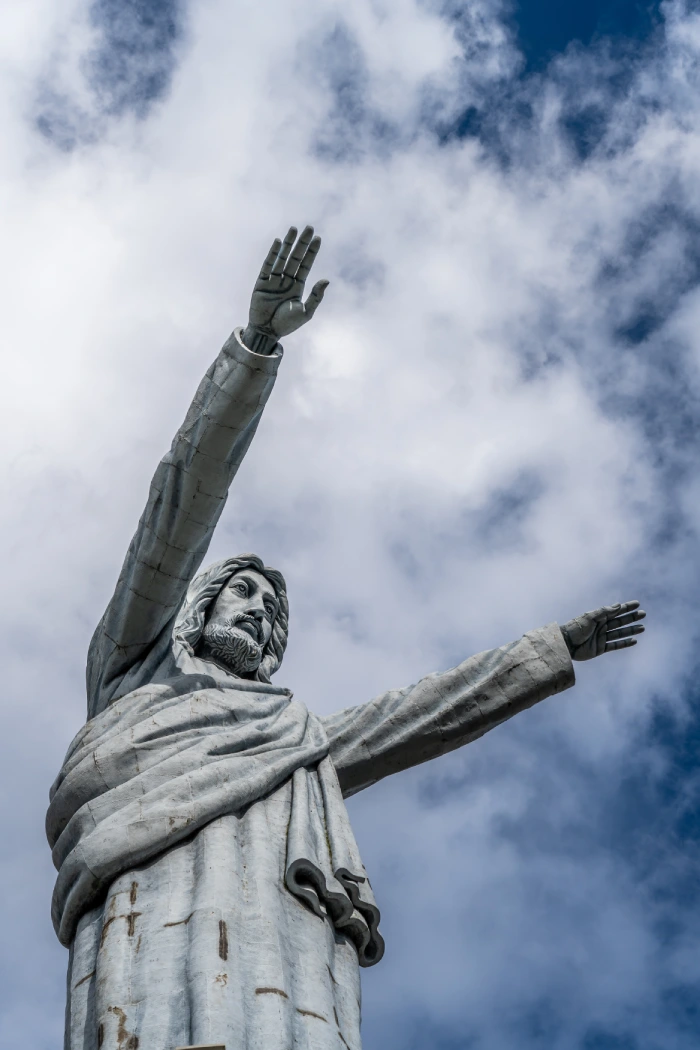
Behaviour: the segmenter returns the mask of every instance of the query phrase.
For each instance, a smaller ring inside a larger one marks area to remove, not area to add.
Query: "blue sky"
[[[633,0],[593,0],[589,3],[558,4],[554,1],[515,3],[511,16],[519,44],[530,69],[542,69],[554,57],[573,43],[586,47],[603,38],[608,38],[616,45],[638,46],[648,38],[660,21],[659,3]]]
[[[42,830],[48,788],[84,715],[83,669],[88,640],[109,596],[154,469],[205,369],[233,326],[244,321],[251,282],[271,238],[290,223],[314,222],[325,239],[317,270],[332,283],[312,326],[289,342],[280,382],[212,546],[211,558],[253,548],[287,574],[291,597],[291,642],[279,679],[317,711],[343,707],[603,602],[638,597],[649,611],[648,632],[637,649],[579,667],[576,688],[527,712],[460,752],[387,781],[351,800],[351,816],[382,912],[388,954],[363,977],[365,1047],[373,1050],[691,1050],[700,1038],[698,675],[700,304],[700,16],[692,3],[545,3],[295,0],[229,3],[13,0],[0,13],[4,336],[8,349],[3,418],[11,451],[4,474],[6,607],[3,612],[3,820],[0,1045],[60,1046],[65,958],[48,921],[53,872]]]

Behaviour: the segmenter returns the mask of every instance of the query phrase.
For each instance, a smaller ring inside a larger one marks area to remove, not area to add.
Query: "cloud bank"
[[[0,119],[3,133],[2,247],[6,443],[3,606],[4,936],[0,1044],[61,1045],[64,959],[47,917],[53,872],[41,829],[48,787],[84,714],[83,666],[89,637],[108,599],[155,467],[206,368],[233,326],[244,322],[252,282],[271,239],[291,223],[313,222],[325,240],[315,271],[332,282],[313,324],[288,340],[281,378],[209,553],[212,559],[251,548],[286,573],[291,597],[291,638],[281,678],[320,713],[356,703],[542,624],[609,601],[639,597],[651,615],[640,647],[581,668],[576,689],[523,715],[462,752],[388,781],[350,803],[356,832],[383,914],[388,951],[380,967],[363,975],[365,1044],[368,1048],[660,1050],[697,1046],[700,927],[697,917],[697,665],[699,313],[700,17],[690,5],[668,0],[658,28],[643,42],[572,45],[540,72],[527,74],[505,4],[379,0],[199,4],[23,1],[3,11]]]

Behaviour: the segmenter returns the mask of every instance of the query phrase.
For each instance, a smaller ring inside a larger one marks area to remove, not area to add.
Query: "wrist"
[[[258,328],[250,324],[241,332],[241,340],[247,349],[254,353],[259,354],[264,356],[268,356],[275,352],[278,342],[276,335],[273,332]]]
[[[568,631],[566,625],[559,625],[560,630],[570,655],[573,658],[574,647]]]

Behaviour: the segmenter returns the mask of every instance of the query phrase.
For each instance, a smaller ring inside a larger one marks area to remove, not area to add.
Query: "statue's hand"
[[[321,238],[314,235],[313,227],[307,226],[297,240],[297,229],[291,226],[283,242],[276,238],[263,264],[252,295],[248,325],[242,336],[244,344],[254,352],[269,354],[279,339],[295,331],[312,317],[323,297],[329,281],[320,279],[314,286],[306,301],[302,301],[305,282],[321,244]]]
[[[596,609],[571,620],[560,627],[572,659],[580,661],[588,660],[605,653],[628,647],[637,644],[634,636],[644,632],[644,626],[636,622],[646,617],[646,613],[639,609],[639,601],[630,601]]]

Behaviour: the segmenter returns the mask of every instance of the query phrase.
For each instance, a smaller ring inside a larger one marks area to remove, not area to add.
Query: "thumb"
[[[308,318],[312,317],[323,298],[329,281],[323,278],[314,285],[304,305],[304,310]]]

